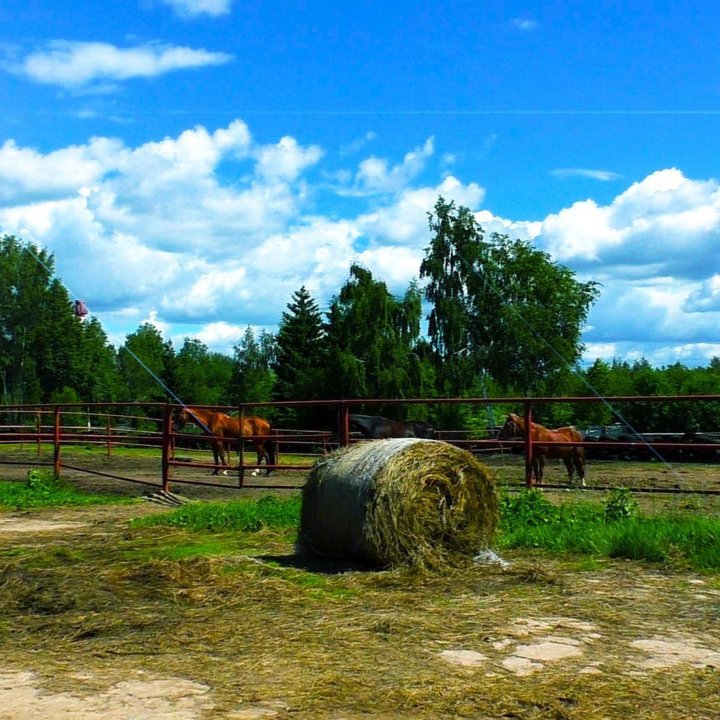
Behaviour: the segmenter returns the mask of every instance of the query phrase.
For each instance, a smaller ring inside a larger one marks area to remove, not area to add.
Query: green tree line
[[[247,329],[230,356],[212,351],[198,339],[186,338],[178,350],[150,323],[141,324],[117,349],[111,345],[97,318],[77,319],[69,293],[54,275],[54,256],[13,236],[0,237],[0,387],[3,405],[49,402],[143,402],[173,400],[206,405],[233,405],[274,401],[352,398],[385,399],[463,397],[714,394],[720,386],[720,358],[713,358],[708,367],[688,368],[680,364],[655,369],[645,360],[633,362],[596,360],[589,368],[581,368],[581,333],[589,311],[601,291],[595,282],[580,283],[573,272],[527,242],[496,233],[486,234],[470,210],[439,198],[428,216],[429,239],[419,274],[400,297],[391,293],[384,281],[359,264],[350,265],[348,279],[323,311],[304,285],[291,295],[274,334]],[[655,430],[720,429],[720,408],[714,403],[628,405],[619,409],[597,404],[539,406],[535,414],[546,424],[602,425],[616,422],[619,416],[639,429]],[[443,428],[476,429],[501,421],[502,406],[373,404],[372,411],[403,419],[426,419]],[[273,422],[290,427],[324,427],[333,411],[276,407],[271,410]]]

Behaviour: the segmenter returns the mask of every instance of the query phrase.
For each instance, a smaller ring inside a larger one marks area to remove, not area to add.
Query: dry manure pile
[[[391,439],[360,443],[333,453],[314,467],[303,490],[301,520],[298,545],[299,551],[327,557],[353,558],[378,567],[409,566],[428,569],[457,565],[490,546],[496,529],[498,511],[494,479],[489,470],[465,450],[440,441],[412,439]]]

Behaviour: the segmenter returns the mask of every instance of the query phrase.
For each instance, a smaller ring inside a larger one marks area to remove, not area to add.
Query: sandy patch
[[[150,718],[154,720],[198,720],[204,712],[213,708],[209,687],[180,678],[173,678],[145,681],[122,681],[99,693],[78,694],[65,692],[51,694],[40,687],[37,677],[32,672],[0,672],[0,720],[36,720],[40,718],[51,718],[55,720],[120,720]]]
[[[544,667],[541,663],[532,661],[526,658],[515,656],[510,656],[504,660],[502,664],[505,669],[519,676],[529,675],[540,670]]]
[[[557,617],[549,618],[522,618],[515,621],[508,630],[509,637],[499,639],[491,643],[494,650],[508,654],[500,661],[505,670],[518,675],[527,675],[540,670],[547,664],[584,656],[587,645],[601,638],[595,626],[591,623],[571,618]],[[489,658],[482,654],[471,650],[446,650],[441,653],[441,657],[448,662],[465,667],[477,667],[487,663]],[[572,632],[571,636],[559,634],[558,630]],[[597,671],[590,662],[590,672]],[[519,639],[526,640],[521,644],[517,644]]]
[[[563,629],[585,634],[595,634],[596,628],[594,624],[572,618],[560,617],[549,617],[547,618],[522,618],[515,621],[509,631],[510,635],[517,638],[555,631],[559,629]]]
[[[526,645],[521,645],[515,648],[514,655],[531,660],[546,662],[552,662],[572,657],[578,657],[582,655],[583,651],[578,641],[571,638],[567,638],[553,637],[546,640]]]
[[[88,526],[87,523],[68,521],[52,521],[32,519],[12,515],[0,517],[0,532],[11,533],[54,532]]]
[[[512,655],[504,660],[502,664],[508,670],[518,675],[526,675],[541,669],[545,663],[580,657],[584,652],[579,641],[572,638],[554,637],[538,642],[517,646]]]
[[[465,667],[478,667],[484,664],[488,659],[486,656],[478,652],[467,650],[446,650],[441,653],[441,657],[449,663]]]
[[[641,639],[630,642],[631,646],[645,652],[649,656],[638,663],[640,667],[648,669],[662,669],[684,664],[697,668],[714,667],[720,667],[720,653],[700,644],[694,638],[669,638],[657,637],[647,639]]]

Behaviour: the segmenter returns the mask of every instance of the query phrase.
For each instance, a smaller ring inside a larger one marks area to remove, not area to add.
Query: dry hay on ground
[[[301,521],[298,546],[303,551],[330,557],[355,558],[380,567],[408,565],[419,568],[437,569],[469,557],[490,546],[497,522],[497,500],[493,475],[471,453],[443,442],[417,439],[391,439],[360,443],[332,454],[315,466],[303,490]]]
[[[81,521],[85,524],[40,534],[0,534],[0,638],[4,664],[0,686],[0,711],[15,703],[14,720],[39,716],[104,720],[127,706],[135,716],[183,720],[270,718],[281,720],[407,720],[468,717],[561,718],[565,720],[720,718],[720,635],[715,622],[720,606],[720,579],[626,561],[592,561],[523,552],[505,553],[509,568],[470,566],[441,573],[337,571],[302,564],[292,555],[293,537],[273,532],[232,535],[234,543],[224,556],[168,558],[167,551],[203,542],[207,537],[171,528],[128,528],[130,516],[168,511],[149,503],[127,506],[27,512],[21,520]]]
[[[509,568],[472,566],[432,576],[399,570],[385,572],[336,571],[300,564],[293,554],[293,538],[273,533],[239,534],[229,556],[167,558],[166,548],[187,547],[206,538],[171,528],[128,528],[130,517],[169,511],[150,502],[129,505],[41,510],[13,514],[17,533],[0,532],[0,640],[4,665],[0,682],[0,710],[9,712],[10,697],[16,704],[8,719],[44,717],[107,720],[116,708],[130,707],[134,716],[180,720],[275,718],[279,720],[429,720],[468,717],[582,720],[686,720],[716,720],[720,715],[720,633],[716,621],[720,608],[720,577],[689,573],[679,566],[653,566],[629,561],[556,558],[529,551],[504,552]],[[24,524],[53,522],[41,533],[22,532]],[[624,464],[623,475],[636,467]]]

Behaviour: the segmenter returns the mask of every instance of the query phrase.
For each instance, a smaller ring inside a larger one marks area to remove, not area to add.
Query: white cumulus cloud
[[[356,174],[354,192],[358,194],[369,194],[393,192],[401,191],[424,169],[426,162],[434,153],[434,141],[432,137],[427,139],[423,145],[406,154],[402,162],[392,165],[385,158],[371,157],[366,159],[361,162]]]
[[[136,78],[151,78],[175,71],[224,64],[231,60],[232,56],[226,53],[152,43],[126,48],[120,48],[105,42],[73,42],[65,40],[55,40],[27,55],[12,69],[38,83],[56,85],[71,90],[104,89],[118,82]]]
[[[72,146],[43,154],[32,148],[20,147],[12,140],[7,140],[0,148],[0,200],[7,202],[16,202],[28,197],[62,194],[75,191],[85,185],[90,185],[98,180],[105,173],[116,166],[122,150],[122,144],[116,140],[104,138],[94,138],[85,146]]]
[[[475,183],[464,185],[455,177],[447,176],[437,186],[418,188],[408,188],[400,193],[396,201],[377,208],[371,213],[362,215],[358,219],[359,225],[370,242],[377,243],[418,244],[418,238],[429,238],[427,213],[432,211],[439,195],[447,201],[455,201],[456,205],[462,205],[468,207],[477,207],[484,198],[484,189]]]
[[[717,257],[717,241],[720,230],[720,187],[716,180],[702,181],[687,179],[678,169],[668,169],[655,172],[638,182],[634,183],[609,205],[601,206],[592,200],[584,200],[547,217],[542,224],[538,242],[558,260],[604,276],[615,276],[619,274],[664,276],[668,275],[692,279],[702,279],[708,272],[708,258]]]
[[[276,178],[291,181],[296,179],[304,169],[317,163],[324,153],[318,146],[301,147],[294,138],[285,136],[276,144],[260,148],[256,154],[258,174],[266,178]]]
[[[631,184],[606,205],[586,198],[536,221],[500,217],[484,206],[485,189],[445,173],[440,157],[433,162],[434,144],[431,139],[397,159],[367,158],[355,167],[331,167],[341,154],[286,135],[268,143],[258,143],[244,122],[237,120],[213,130],[200,126],[135,146],[105,136],[42,153],[8,138],[0,148],[0,233],[10,233],[47,249],[55,255],[57,273],[73,294],[86,300],[115,343],[147,317],[164,325],[171,338],[197,337],[213,349],[229,350],[248,326],[273,329],[294,292],[304,284],[324,309],[346,280],[351,262],[361,262],[399,295],[419,273],[419,265],[431,237],[427,218],[439,196],[471,209],[487,233],[494,231],[525,239],[577,273],[579,279],[601,282],[601,296],[588,317],[585,357],[646,357],[654,362],[702,362],[715,354],[720,323],[720,184],[714,179],[693,180],[674,168],[659,170]],[[344,177],[347,182],[328,187],[327,177]],[[433,182],[420,182],[421,174],[435,178]]]
[[[190,18],[202,15],[207,15],[215,17],[229,14],[230,13],[233,0],[161,0],[162,3],[173,8],[180,17],[186,17]]]

